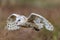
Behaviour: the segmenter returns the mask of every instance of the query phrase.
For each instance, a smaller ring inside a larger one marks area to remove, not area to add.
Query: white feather
[[[42,28],[43,28],[43,24],[47,30],[52,31],[54,30],[54,27],[53,26],[47,19],[40,15],[35,13],[31,13],[31,15],[35,15],[39,17],[41,19],[37,21],[39,22],[42,18],[43,19],[42,23],[43,22]],[[36,21],[36,23],[37,23],[37,22]],[[39,23],[38,22],[38,24],[39,24]],[[40,25],[41,25],[41,24],[40,23]]]
[[[16,16],[16,19],[13,23],[12,20],[8,21],[7,19],[7,26],[8,26],[10,26],[6,28],[9,30],[16,30],[20,28],[21,26],[20,27],[17,25],[25,25],[26,22],[27,24],[28,19],[33,15],[35,15],[37,17],[38,15],[38,18],[33,20],[34,23],[36,23],[34,24],[38,26],[38,29],[40,29],[44,27],[44,25],[46,29],[50,31],[53,31],[54,29],[53,25],[45,18],[44,17],[40,15],[35,13],[32,13],[28,16],[30,17],[26,17],[23,15],[13,14],[8,17],[8,20],[11,16],[15,15],[13,16]],[[42,20],[42,24],[41,22]],[[21,21],[18,21],[19,20]],[[9,24],[10,25],[8,25],[8,24]]]

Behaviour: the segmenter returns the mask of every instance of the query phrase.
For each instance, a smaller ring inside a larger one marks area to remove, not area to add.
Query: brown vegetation
[[[28,3],[26,6],[25,4],[23,5],[18,6],[14,5],[15,2],[10,3],[14,6],[8,5],[8,2],[6,6],[5,4],[6,2],[1,3],[3,2],[0,3],[1,4],[0,9],[0,40],[56,40],[60,40],[60,7],[53,7],[55,6],[48,8],[49,7],[40,8],[36,7],[32,7],[29,5],[28,7]],[[33,13],[31,12],[37,13],[43,16],[51,22],[54,26],[55,30],[52,32],[48,31],[44,29],[43,29],[39,31],[38,32],[30,28],[26,29],[28,28],[22,28],[18,30],[14,31],[9,31],[3,28],[6,26],[6,20],[9,15],[13,13],[16,13],[27,16],[31,13]],[[11,2],[11,1],[10,0],[10,2]],[[48,2],[48,1],[47,0],[47,2]],[[49,2],[50,2],[50,1],[49,0]],[[56,1],[55,0],[55,2],[56,2]],[[57,3],[58,3],[58,2],[57,1]],[[57,39],[57,38],[58,38],[59,39]]]

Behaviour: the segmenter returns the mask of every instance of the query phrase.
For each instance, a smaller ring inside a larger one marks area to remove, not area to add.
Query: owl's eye
[[[22,21],[20,19],[17,21]]]

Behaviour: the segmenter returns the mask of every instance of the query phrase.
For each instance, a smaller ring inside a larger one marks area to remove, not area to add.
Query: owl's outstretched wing
[[[45,18],[44,17],[40,15],[35,13],[31,13],[29,17],[28,18],[28,22],[31,22],[36,24],[37,26],[38,24],[38,29],[44,28],[43,27],[43,26],[48,30],[53,31],[54,29],[53,25]]]
[[[16,30],[20,28],[21,27],[17,26],[16,22],[15,22],[17,17],[21,16],[17,14],[11,14],[7,19],[7,26],[5,28],[9,30]]]

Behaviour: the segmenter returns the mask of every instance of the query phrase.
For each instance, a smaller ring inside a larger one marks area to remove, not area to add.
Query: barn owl
[[[16,30],[21,28],[19,27],[31,28],[36,29],[34,30],[38,31],[43,28],[45,27],[47,30],[52,31],[54,30],[54,27],[53,26],[47,19],[40,15],[35,13],[31,13],[27,18],[26,16],[13,13],[13,14],[10,15],[7,20],[7,27],[5,27],[9,30]]]

